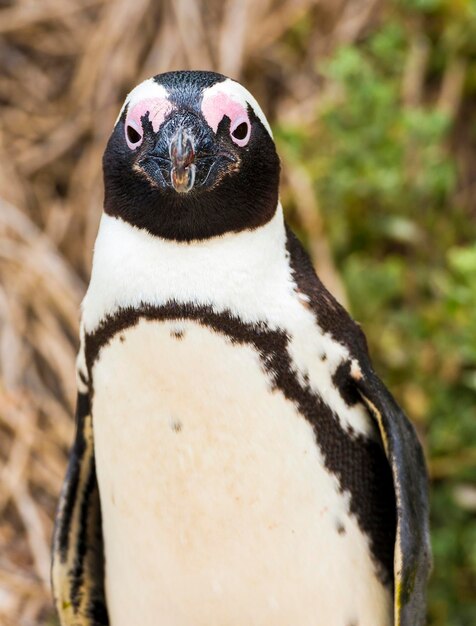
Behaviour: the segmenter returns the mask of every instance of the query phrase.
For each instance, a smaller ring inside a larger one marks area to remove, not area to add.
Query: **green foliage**
[[[432,80],[442,80],[442,72],[457,50],[468,67],[468,78],[476,74],[476,18],[476,2],[440,0],[402,0],[393,5],[384,24],[358,46],[339,48],[323,70],[332,94],[311,133],[299,128],[277,128],[277,139],[294,159],[306,164],[314,180],[318,204],[322,209],[335,258],[345,282],[354,316],[364,325],[376,367],[416,424],[426,446],[432,481],[432,536],[435,564],[430,588],[429,623],[435,626],[469,626],[476,623],[476,349],[476,222],[467,209],[457,202],[457,163],[450,144],[454,121],[437,109],[429,97],[418,106],[404,106],[401,93],[407,56],[410,48],[408,20],[417,16],[426,21],[430,15],[442,19],[424,22],[430,49],[429,70]],[[467,81],[468,98],[474,92],[475,78]],[[476,124],[468,119],[468,132],[476,133]]]

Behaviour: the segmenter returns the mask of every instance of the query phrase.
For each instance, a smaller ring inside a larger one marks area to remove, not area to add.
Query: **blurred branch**
[[[412,36],[404,67],[401,92],[404,105],[414,107],[420,105],[422,102],[423,91],[425,76],[429,59],[430,47],[426,37],[419,31]]]
[[[372,20],[375,13],[381,5],[381,0],[348,0],[336,26],[334,37],[339,44],[349,44],[355,41]]]
[[[205,28],[202,17],[203,13],[199,2],[191,2],[188,0],[177,0],[171,3],[177,22],[178,32],[180,36],[182,49],[185,51],[187,62],[187,67],[210,69],[213,67],[208,46],[208,41],[205,32]]]
[[[450,119],[454,119],[459,109],[462,97],[464,84],[467,71],[467,62],[461,57],[455,56],[450,61],[447,66],[444,74],[440,92],[437,104],[437,109],[448,116]]]
[[[67,16],[84,10],[90,7],[104,2],[105,0],[71,0],[54,3],[50,2],[36,3],[24,2],[10,8],[5,8],[0,11],[0,33],[7,33],[16,30],[23,29],[37,23],[44,23],[53,20],[61,20]]]
[[[218,70],[222,73],[236,78],[240,77],[244,61],[246,38],[248,32],[248,9],[250,0],[229,0],[225,3],[224,16],[220,33],[218,55],[219,61]]]
[[[429,460],[430,477],[434,479],[440,479],[454,477],[459,475],[465,471],[474,469],[476,466],[476,449],[469,449],[461,450],[456,454],[447,456],[435,457]]]
[[[324,233],[324,227],[310,175],[303,166],[296,164],[284,150],[282,156],[289,185],[292,191],[299,219],[308,237],[308,248],[311,258],[320,278],[326,287],[343,306],[347,306],[347,299],[344,286],[333,262],[331,251]]]

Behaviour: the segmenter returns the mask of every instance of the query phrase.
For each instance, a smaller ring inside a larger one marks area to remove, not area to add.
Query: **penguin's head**
[[[280,165],[269,125],[254,97],[240,84],[220,74],[198,71],[177,71],[158,75],[139,84],[127,97],[105,151],[103,162],[105,189],[105,211],[156,236],[179,241],[201,240],[227,233],[257,228],[271,219],[277,208]]]

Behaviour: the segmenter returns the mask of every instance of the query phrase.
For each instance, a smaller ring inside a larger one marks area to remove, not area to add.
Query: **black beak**
[[[172,166],[170,174],[173,187],[179,193],[188,193],[194,186],[196,170],[195,159],[195,153],[193,137],[183,128],[179,127],[172,139],[169,145],[169,154]]]

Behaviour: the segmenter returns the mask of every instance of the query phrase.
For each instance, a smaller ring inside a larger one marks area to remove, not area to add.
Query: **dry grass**
[[[92,248],[102,204],[101,154],[119,107],[127,91],[140,80],[165,70],[191,68],[214,69],[245,81],[272,118],[310,120],[327,89],[316,73],[316,63],[338,43],[354,41],[377,15],[381,0],[216,0],[212,1],[96,0],[21,0],[0,3],[0,107],[0,625],[25,626],[52,621],[49,581],[50,542],[54,509],[65,468],[67,450],[73,435],[74,373],[79,305],[86,286]],[[308,176],[285,159],[284,193],[294,197],[295,217],[312,236],[311,247],[318,254],[321,271],[333,290],[343,298],[322,234],[322,227]],[[308,49],[297,57],[288,43],[289,33],[306,14],[312,25]]]

